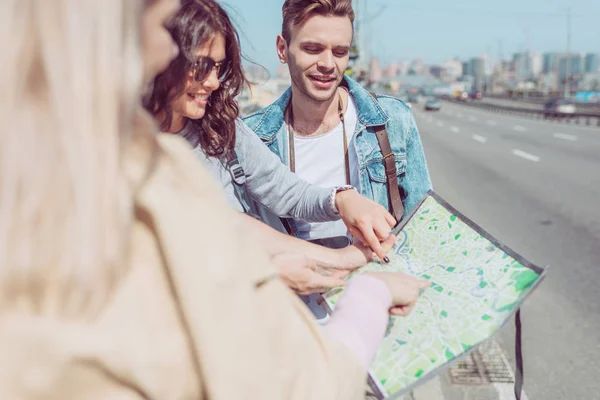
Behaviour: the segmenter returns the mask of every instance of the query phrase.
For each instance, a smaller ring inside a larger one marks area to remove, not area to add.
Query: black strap
[[[522,326],[521,322],[520,309],[516,311],[515,320],[516,329],[515,338],[515,358],[516,362],[515,375],[515,385],[514,387],[516,400],[520,400],[521,399],[524,380],[523,364],[522,345]]]
[[[239,161],[237,154],[233,148],[227,151],[225,156],[226,162],[226,167],[231,176],[235,195],[243,209],[245,213],[259,219],[257,211],[250,205],[254,204],[248,195],[245,187],[246,177],[245,172]]]
[[[232,178],[233,183],[242,188],[245,183],[245,179],[246,179],[244,170],[240,164],[238,159],[237,154],[234,149],[229,149],[226,154],[226,166]]]

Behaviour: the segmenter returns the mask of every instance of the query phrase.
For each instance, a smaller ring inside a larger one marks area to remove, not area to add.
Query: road
[[[413,110],[421,133],[435,191],[497,238],[535,264],[549,267],[548,277],[522,308],[525,376],[525,391],[530,399],[600,399],[600,129],[575,126],[508,116],[444,102],[440,112],[424,112],[421,105],[414,105]],[[509,359],[514,352],[514,328],[511,324],[502,330],[499,340]]]

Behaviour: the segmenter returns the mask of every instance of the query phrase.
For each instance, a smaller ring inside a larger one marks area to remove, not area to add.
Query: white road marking
[[[459,133],[460,131],[458,127],[452,126],[451,129],[451,131],[455,133]]]
[[[524,132],[528,130],[524,127],[520,125],[516,125],[513,128],[515,131]]]
[[[474,122],[478,121],[476,120],[478,119],[472,116],[471,115],[468,119],[469,119],[469,121]]]
[[[512,152],[513,155],[517,156],[530,161],[535,162],[539,162],[541,158],[537,156],[518,149],[513,149]]]
[[[472,138],[476,141],[482,143],[486,143],[488,139],[482,136],[478,135],[474,134],[476,135],[472,135]]]
[[[439,127],[444,127],[444,123],[440,121],[438,121],[437,124]]]
[[[497,122],[493,120],[488,120],[486,123],[491,126],[496,126],[497,124]]]
[[[553,135],[555,138],[570,141],[577,141],[578,139],[578,137],[573,135],[558,133],[554,133]]]

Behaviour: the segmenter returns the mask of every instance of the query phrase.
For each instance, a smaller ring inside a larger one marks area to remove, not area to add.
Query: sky
[[[600,53],[600,0],[435,0],[360,0],[358,27],[361,47],[370,50],[373,57],[378,57],[384,65],[390,62],[419,59],[428,64],[440,63],[453,57],[466,58],[488,54],[491,60],[497,60],[501,54],[506,60],[515,52],[529,50],[540,52],[553,51],[567,51],[567,12],[571,8],[571,51]],[[279,65],[275,49],[275,39],[281,28],[281,7],[284,0],[219,0],[226,8],[239,31],[242,41],[242,50],[249,59],[262,65],[272,71]]]

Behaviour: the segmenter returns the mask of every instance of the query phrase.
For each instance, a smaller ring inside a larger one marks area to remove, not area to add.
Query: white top
[[[342,186],[347,184],[344,155],[343,134],[343,126],[341,121],[334,129],[322,135],[309,137],[294,136],[295,154],[295,164],[296,174],[306,181],[317,186],[324,187]],[[310,223],[298,220],[297,225],[297,232],[299,237],[306,240],[337,236],[347,236],[347,229],[342,220],[331,222]],[[357,124],[357,109],[354,101],[350,95],[345,115],[350,171],[350,181],[351,185],[358,188],[359,182],[357,159],[357,154],[352,140]]]

